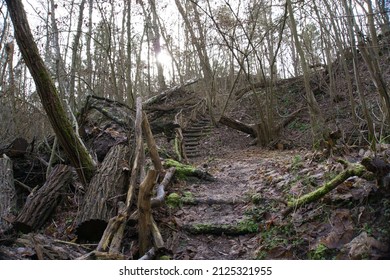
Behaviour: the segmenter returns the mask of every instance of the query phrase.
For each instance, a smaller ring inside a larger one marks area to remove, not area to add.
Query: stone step
[[[199,153],[196,154],[194,153],[195,154],[189,153],[187,154],[186,154],[188,158],[192,158],[199,157],[202,155]]]
[[[185,149],[186,153],[193,153],[194,152],[199,153],[199,150],[195,147],[186,147]]]
[[[190,127],[192,128],[188,128],[183,131],[186,132],[200,132],[209,131],[212,129],[208,128],[204,128],[202,127],[196,128]]]
[[[188,147],[193,146],[198,146],[199,144],[199,142],[197,141],[192,141],[190,142],[184,141],[184,145],[187,147],[188,145]]]
[[[199,137],[197,138],[205,136],[205,134],[201,132],[183,132],[184,139],[185,138],[194,138]]]

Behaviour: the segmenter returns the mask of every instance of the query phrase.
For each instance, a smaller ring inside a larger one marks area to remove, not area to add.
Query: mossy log
[[[53,169],[44,185],[35,192],[33,191],[28,197],[24,207],[20,212],[14,223],[14,228],[19,231],[26,233],[39,228],[46,222],[59,203],[62,195],[61,190],[67,188],[72,179],[71,167],[64,165],[56,165]]]
[[[339,185],[349,178],[353,176],[357,176],[361,177],[366,171],[365,167],[360,164],[352,164],[354,165],[349,165],[349,167],[334,178],[328,182],[327,182],[322,186],[314,191],[303,196],[298,199],[288,202],[287,207],[282,213],[283,217],[287,216],[289,214],[294,210],[306,204],[316,201],[321,198],[334,189]]]
[[[165,166],[169,168],[170,167],[175,167],[176,170],[175,175],[180,179],[186,179],[189,177],[196,177],[203,180],[210,181],[214,181],[214,179],[212,175],[204,171],[198,169],[193,166],[184,164],[181,163],[172,159],[167,159],[164,163]]]
[[[204,234],[223,235],[221,234],[227,235],[234,236],[255,233],[257,233],[259,229],[258,224],[251,220],[244,220],[234,225],[230,224],[201,224],[185,225],[181,226],[182,229],[192,234]]]
[[[76,221],[77,227],[77,233],[79,240],[83,240],[96,241],[100,240],[110,218],[116,215],[118,210],[118,202],[125,199],[125,188],[128,183],[129,168],[128,164],[129,152],[129,148],[125,145],[120,144],[112,147],[94,176],[89,185],[82,204],[79,211]]]

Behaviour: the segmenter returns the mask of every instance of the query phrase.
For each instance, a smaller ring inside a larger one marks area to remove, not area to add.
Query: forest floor
[[[319,201],[298,209],[284,219],[280,215],[286,207],[285,202],[292,198],[296,198],[317,188],[343,170],[344,167],[333,158],[323,158],[316,153],[305,149],[279,150],[271,150],[249,145],[252,139],[239,132],[225,127],[220,127],[212,130],[204,139],[202,146],[203,156],[193,159],[191,163],[213,175],[215,180],[210,182],[194,178],[179,180],[169,189],[169,193],[175,193],[181,197],[180,204],[168,207],[157,218],[163,233],[174,259],[363,259],[386,259],[390,257],[388,248],[389,234],[390,200],[378,190],[375,182],[371,182],[355,177],[349,179]],[[362,157],[364,151],[350,151],[344,158],[351,162],[358,162]]]

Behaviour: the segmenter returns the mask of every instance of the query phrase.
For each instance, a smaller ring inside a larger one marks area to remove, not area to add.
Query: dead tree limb
[[[176,168],[174,167],[170,167],[172,168],[169,168],[163,180],[157,187],[156,191],[156,195],[153,199],[152,197],[151,204],[152,208],[154,208],[162,205],[164,201],[166,192],[165,193],[165,189],[171,180],[176,170]]]
[[[349,178],[353,176],[357,176],[361,177],[366,171],[365,167],[360,164],[354,164],[349,166],[349,167],[334,178],[316,190],[301,197],[295,200],[288,202],[287,207],[282,213],[282,216],[285,217],[293,211],[298,208],[308,203],[316,201],[321,198],[334,189],[339,185]]]
[[[127,194],[126,203],[127,211],[130,211],[130,208],[139,174],[140,168],[141,149],[143,148],[142,135],[142,100],[139,96],[136,101],[136,117],[134,131],[135,129],[135,149],[133,157],[132,167],[130,180]],[[126,213],[129,214],[129,212]]]
[[[141,182],[140,189],[138,199],[139,221],[138,223],[139,227],[139,247],[140,255],[144,255],[151,246],[152,219],[151,204],[151,191],[157,178],[158,172],[154,170],[149,170],[146,177],[142,183]]]
[[[231,128],[241,131],[250,135],[254,137],[257,137],[257,134],[255,129],[254,128],[239,121],[228,117],[223,115],[218,122],[225,125]]]
[[[186,81],[184,84],[176,86],[166,90],[159,94],[155,96],[150,98],[144,102],[145,107],[146,106],[149,106],[153,104],[159,103],[170,95],[179,90],[183,88],[191,85],[198,82],[198,79],[193,79]]]
[[[154,247],[158,249],[164,248],[164,241],[161,234],[159,229],[153,217],[151,217],[151,230],[153,238]]]
[[[155,168],[158,172],[162,172],[163,170],[162,164],[159,155],[156,143],[152,132],[150,126],[147,116],[145,113],[143,113],[142,128],[144,134],[146,139],[147,144],[149,149],[149,153],[152,161]]]
[[[25,204],[25,205],[14,222],[14,228],[22,232],[26,233],[39,228],[47,221],[59,203],[62,194],[61,191],[68,186],[72,179],[71,167],[64,165],[56,165],[53,169],[45,184],[35,192],[30,193]]]

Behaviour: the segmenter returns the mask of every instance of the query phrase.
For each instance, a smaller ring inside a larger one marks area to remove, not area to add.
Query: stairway
[[[186,129],[183,129],[184,146],[186,154],[188,158],[193,158],[197,157],[201,155],[201,151],[199,146],[201,142],[203,137],[207,135],[212,129],[212,124],[209,115],[203,115],[196,120],[191,123]]]

